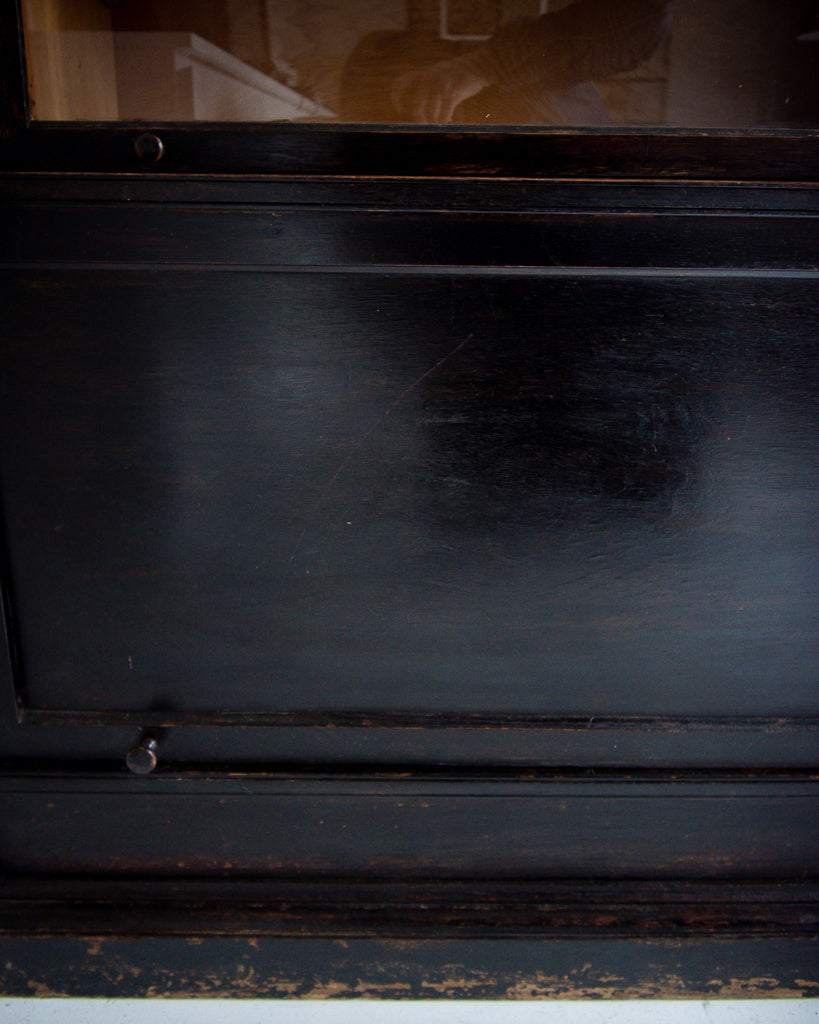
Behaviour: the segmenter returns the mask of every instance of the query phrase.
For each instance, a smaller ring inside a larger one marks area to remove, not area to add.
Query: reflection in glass
[[[503,0],[347,0],[339,4],[307,0],[23,0],[28,71],[33,115],[40,120],[277,121],[431,124],[630,125],[702,127],[813,127],[819,123],[819,18],[814,0]]]

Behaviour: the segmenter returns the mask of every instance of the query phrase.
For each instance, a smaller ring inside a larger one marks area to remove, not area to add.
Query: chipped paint
[[[37,998],[56,998],[65,994],[54,990],[42,982],[29,980],[27,984],[30,991],[30,995]]]
[[[69,938],[7,939],[0,958],[0,987],[9,994],[50,996],[95,995],[105,997],[235,998],[416,1000],[501,999],[520,1001],[566,999],[634,999],[797,998],[817,995],[819,981],[814,972],[818,944],[812,940],[773,940],[769,950],[766,940],[686,942],[678,941],[481,941],[392,940],[343,938],[267,939],[259,936],[217,940],[195,935],[172,938]]]

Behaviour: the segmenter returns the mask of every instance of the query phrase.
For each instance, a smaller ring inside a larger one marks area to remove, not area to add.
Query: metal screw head
[[[126,756],[126,765],[131,772],[138,775],[146,775],[151,773],[157,765],[157,750],[158,744],[156,738],[150,737],[142,739],[138,745],[129,750]]]
[[[161,158],[164,152],[164,146],[160,138],[156,135],[152,133],[143,133],[136,138],[134,142],[134,147],[137,154],[141,159],[147,162],[156,162]]]

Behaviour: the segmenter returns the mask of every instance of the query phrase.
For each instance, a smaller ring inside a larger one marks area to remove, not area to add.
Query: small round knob
[[[134,147],[137,154],[140,158],[146,162],[156,162],[161,158],[164,152],[164,146],[160,138],[156,135],[152,133],[143,133],[136,138],[134,142]]]
[[[156,767],[158,759],[157,754],[158,742],[155,736],[143,736],[137,745],[127,752],[126,759],[126,765],[131,772],[137,775],[146,775],[151,773]]]

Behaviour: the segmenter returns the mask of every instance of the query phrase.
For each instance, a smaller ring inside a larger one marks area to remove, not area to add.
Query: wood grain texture
[[[4,479],[15,599],[26,658],[24,704],[34,709],[292,713],[517,716],[815,716],[815,541],[816,285],[812,278],[625,274],[619,281],[592,273],[474,276],[335,273],[148,271],[141,266],[103,271],[45,269],[8,278],[18,298],[6,358]],[[110,623],[92,654],[83,639],[92,622]]]
[[[477,272],[574,274],[581,267],[600,274],[622,271],[736,272],[819,271],[816,242],[819,214],[814,203],[799,215],[789,210],[762,216],[738,210],[700,210],[692,200],[673,203],[661,192],[654,191],[655,209],[583,209],[459,210],[358,209],[340,204],[311,210],[256,205],[248,209],[214,208],[206,214],[194,207],[156,208],[154,204],[134,202],[119,207],[78,205],[17,204],[7,209],[3,262],[134,268],[153,264],[226,269],[308,269],[351,273],[376,268],[428,274],[452,269],[462,276]],[[565,204],[566,196],[545,194],[539,201]],[[476,194],[492,201],[493,189]]]
[[[548,777],[473,773],[461,777],[420,773],[316,776],[260,776],[234,771],[227,776],[162,772],[147,780],[105,774],[72,778],[44,775],[1,780],[0,801],[4,823],[3,866],[12,875],[119,877],[124,883],[148,875],[177,881],[183,878],[401,880],[483,879],[508,880],[582,879],[615,882],[635,879],[746,882],[762,879],[786,881],[800,877],[819,855],[819,826],[816,821],[817,782],[808,775],[760,776],[673,776]]]
[[[816,990],[817,758],[817,350],[816,139],[803,133],[520,133],[162,128],[167,158],[147,172],[133,153],[134,129],[25,127],[18,50],[6,45],[2,175],[0,476],[6,549],[3,583],[12,648],[0,666],[6,699],[0,729],[0,985],[10,994],[470,997],[812,995]],[[166,727],[155,775],[140,779],[126,772],[123,758],[149,722]]]
[[[166,153],[159,164],[148,166],[138,160],[133,147],[140,130],[132,127],[58,127],[42,124],[31,127],[5,154],[8,170],[87,173],[172,174],[331,175],[483,178],[506,177],[535,180],[563,178],[632,180],[637,179],[778,182],[816,182],[817,162],[812,131],[779,131],[757,135],[719,131],[649,130],[634,129],[616,132],[594,129],[576,131],[511,129],[499,134],[478,128],[468,131],[339,128],[322,126],[243,126],[208,130],[170,125],[160,130]]]

